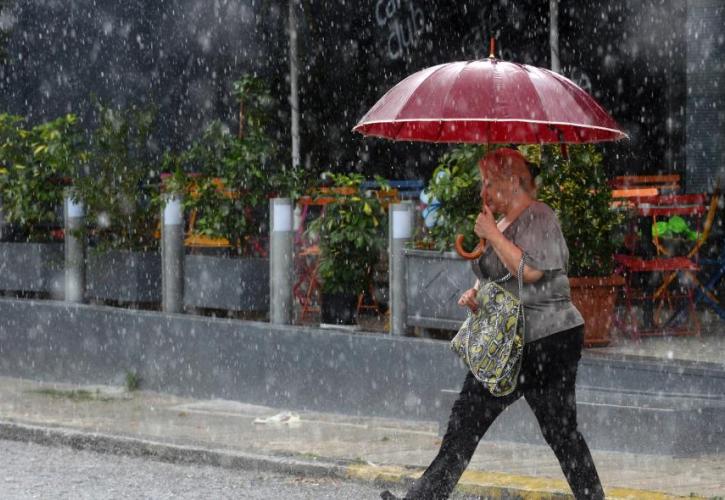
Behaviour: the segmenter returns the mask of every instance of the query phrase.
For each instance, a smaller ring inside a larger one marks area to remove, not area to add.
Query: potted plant
[[[586,323],[585,346],[603,346],[609,344],[611,320],[618,288],[624,284],[622,276],[613,275],[613,256],[620,244],[617,229],[623,221],[623,213],[613,210],[611,203],[611,191],[602,164],[602,154],[592,145],[573,145],[568,147],[568,157],[563,156],[559,146],[546,148],[541,153],[541,181],[538,190],[538,198],[553,208],[559,218],[562,230],[569,249],[569,271],[572,300],[584,317]]]
[[[266,208],[268,181],[258,157],[252,158],[242,141],[233,135],[219,122],[214,122],[206,129],[201,138],[182,154],[182,161],[192,173],[189,177],[183,208],[190,219],[189,232],[186,242],[190,252],[185,259],[185,304],[190,307],[236,311],[267,311],[269,299],[269,265],[266,253],[266,243],[262,238],[266,233],[268,214]]]
[[[480,209],[480,179],[477,162],[485,154],[486,146],[463,145],[455,147],[441,157],[422,197],[427,204],[422,213],[424,217],[411,246],[404,251],[407,273],[406,290],[407,324],[414,327],[448,330],[457,330],[466,315],[466,311],[458,306],[456,300],[460,293],[472,286],[474,280],[469,262],[461,258],[453,249],[457,233],[465,235],[465,247],[472,248],[477,242],[473,229],[476,217]]]
[[[321,323],[348,325],[355,324],[357,299],[362,292],[368,290],[374,267],[378,262],[386,244],[386,214],[378,198],[369,193],[360,193],[360,185],[364,179],[360,174],[341,174],[325,173],[325,177],[331,180],[331,189],[324,195],[333,197],[334,201],[326,206],[324,214],[310,224],[308,231],[319,238],[319,247],[320,251],[318,272],[321,283]],[[377,179],[381,186],[386,186],[384,179]]]
[[[85,159],[86,155],[75,115],[70,114],[30,128],[22,117],[0,113],[0,288],[5,290],[46,293],[62,289],[63,277],[63,227],[62,208],[64,193],[71,175]]]
[[[155,303],[161,300],[161,263],[157,233],[159,221],[158,208],[151,202],[157,188],[158,163],[151,138],[155,119],[154,110],[131,105],[125,108],[108,107],[98,103],[96,109],[97,125],[91,136],[89,163],[74,177],[74,188],[79,198],[84,202],[89,230],[89,249],[86,293],[89,298],[104,301],[127,303]]]
[[[269,308],[269,281],[268,238],[269,199],[276,192],[281,193],[293,188],[298,172],[284,171],[280,166],[278,148],[267,131],[271,98],[263,82],[256,78],[246,76],[234,83],[235,94],[240,102],[240,132],[234,136],[224,124],[217,121],[210,124],[199,139],[177,157],[177,164],[190,174],[184,207],[192,222],[186,244],[192,249],[185,261],[185,304],[192,307],[248,312],[266,312]]]

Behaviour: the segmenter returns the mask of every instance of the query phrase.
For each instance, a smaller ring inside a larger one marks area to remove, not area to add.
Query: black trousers
[[[576,327],[525,345],[517,388],[511,395],[496,398],[469,372],[459,396],[452,409],[447,429],[438,454],[421,478],[414,483],[405,498],[411,500],[435,500],[448,498],[470,460],[480,440],[499,414],[523,395],[535,414],[546,442],[550,445],[558,459],[568,483],[577,499],[604,499],[604,493],[588,447],[577,428],[575,389],[577,366],[581,355],[584,327]]]

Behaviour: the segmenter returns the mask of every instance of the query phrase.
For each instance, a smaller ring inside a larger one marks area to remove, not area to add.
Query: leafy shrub
[[[70,183],[70,179],[86,161],[88,155],[83,142],[83,137],[79,129],[76,116],[71,114],[29,128],[23,117],[0,113],[0,195],[5,222],[11,226],[14,240],[42,242],[51,240],[51,229],[62,226],[61,210],[65,187]]]
[[[624,215],[611,207],[611,192],[602,163],[603,156],[594,145],[571,145],[568,149],[568,159],[563,157],[559,146],[545,147],[541,154],[541,181],[538,191],[538,199],[552,207],[557,214],[570,252],[569,276],[609,276],[613,271],[613,255],[620,244],[617,229],[623,222]]]
[[[358,294],[366,290],[371,279],[373,269],[378,262],[382,251],[386,248],[386,240],[387,216],[379,200],[370,193],[360,194],[360,185],[364,179],[360,174],[327,174],[333,180],[333,190],[329,195],[336,198],[335,202],[327,205],[323,216],[316,219],[310,224],[308,231],[319,236],[320,255],[319,260],[319,273],[323,292]],[[381,186],[385,186],[383,179],[377,179]],[[346,192],[340,193],[340,188],[347,188]]]
[[[463,145],[456,147],[442,156],[434,172],[426,190],[431,198],[435,198],[439,204],[436,224],[419,240],[418,245],[425,248],[432,248],[442,251],[452,250],[457,234],[464,234],[466,248],[472,248],[478,240],[473,232],[476,218],[481,209],[480,193],[481,185],[478,164],[479,159],[484,155],[486,150],[484,146]]]
[[[243,121],[239,136],[232,135],[227,127],[219,121],[212,122],[200,137],[185,151],[177,155],[168,154],[165,164],[167,170],[183,171],[189,175],[185,189],[188,193],[184,202],[185,209],[197,213],[194,229],[195,233],[214,238],[226,238],[238,254],[247,255],[254,253],[259,246],[250,244],[257,238],[268,233],[268,201],[270,197],[281,194],[295,196],[306,182],[306,177],[301,169],[295,170],[282,168],[277,145],[267,132],[269,111],[272,101],[262,80],[246,76],[234,83],[234,91],[244,110]]]
[[[151,201],[158,186],[156,177],[158,168],[155,152],[150,139],[156,115],[154,110],[133,105],[125,108],[116,108],[105,106],[99,103],[97,107],[97,126],[90,138],[90,160],[87,167],[74,178],[75,192],[85,204],[88,224],[92,232],[91,240],[99,250],[116,249],[147,251],[156,249],[159,245],[155,235],[158,224],[158,211]]]

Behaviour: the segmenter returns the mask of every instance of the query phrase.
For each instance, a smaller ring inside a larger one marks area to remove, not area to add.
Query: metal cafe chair
[[[295,234],[295,266],[297,277],[292,290],[293,296],[301,306],[300,320],[304,321],[307,317],[320,312],[320,283],[318,275],[319,265],[319,255],[320,251],[318,241],[310,241],[306,236],[306,226],[309,218],[313,216],[322,216],[327,205],[334,202],[337,196],[342,196],[355,194],[355,190],[346,188],[322,188],[314,190],[311,194],[301,196],[296,203],[301,207],[300,222]]]
[[[676,174],[668,174],[664,175],[627,175],[614,177],[609,183],[612,190],[612,196],[614,199],[661,195],[668,194],[676,194],[681,190],[680,179],[680,175]]]
[[[669,247],[656,230],[651,233],[656,254],[651,256],[619,254],[614,256],[618,271],[625,276],[624,299],[629,321],[625,328],[635,340],[641,336],[664,335],[699,335],[701,326],[695,310],[695,297],[697,274],[700,270],[699,253],[702,246],[709,237],[717,209],[719,194],[718,190],[709,198],[704,194],[644,196],[628,200],[630,208],[636,218],[651,218],[653,228],[658,228],[659,219],[676,216],[692,219],[697,223],[698,231],[696,239],[689,250],[680,253]],[[638,319],[635,307],[638,303],[642,311],[642,321]]]
[[[725,247],[723,247],[718,258],[715,259],[703,258],[699,260],[703,270],[709,268],[713,270],[711,274],[702,280],[698,276],[697,281],[697,289],[695,293],[695,304],[702,302],[711,308],[721,319],[725,320],[725,310],[720,304],[720,299],[716,291],[725,274]]]
[[[322,216],[327,205],[335,202],[338,196],[351,196],[357,194],[355,188],[322,188],[300,198],[296,203],[301,207],[300,224],[295,235],[295,245],[298,249],[295,253],[295,267],[297,274],[297,279],[293,286],[293,295],[301,307],[300,320],[304,321],[307,317],[320,312],[320,282],[318,277],[320,248],[317,241],[309,241],[305,236],[308,218],[312,216]],[[356,308],[358,313],[363,310],[370,310],[380,314],[380,307],[375,296],[372,283],[367,289],[359,295]],[[375,190],[375,195],[385,208],[400,201],[398,188],[384,190]]]
[[[721,305],[725,299],[725,291],[721,288],[723,284],[723,277],[725,277],[725,242],[720,234],[718,242],[718,250],[719,256],[699,257],[700,271],[697,275],[693,276],[693,280],[696,286],[694,300],[696,305],[701,303],[708,307],[722,319],[725,320],[725,308]],[[677,313],[672,319],[673,321],[685,312],[680,308]]]

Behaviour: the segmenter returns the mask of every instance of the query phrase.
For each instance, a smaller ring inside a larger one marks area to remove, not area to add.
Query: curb
[[[503,473],[468,470],[463,475],[455,489],[455,493],[479,496],[488,499],[517,499],[534,500],[569,499],[573,498],[566,481],[540,477],[520,476]],[[398,486],[407,485],[422,473],[422,469],[413,469],[395,466],[350,465],[347,469],[347,478],[384,485]],[[706,497],[689,495],[681,496],[646,490],[610,487],[606,489],[606,498],[620,500],[670,500],[686,498],[691,499],[706,500]]]
[[[27,442],[48,446],[66,446],[76,449],[125,456],[149,458],[170,463],[203,465],[291,474],[347,478],[345,465],[328,462],[297,459],[293,457],[259,455],[220,449],[213,449],[184,445],[174,444],[129,437],[81,431],[64,428],[39,426],[6,421],[0,421],[0,440]]]
[[[116,435],[88,432],[58,427],[47,427],[8,421],[0,421],[0,440],[27,442],[48,446],[65,446],[77,449],[109,454],[148,458],[170,463],[202,465],[319,477],[330,477],[388,486],[401,487],[407,485],[422,473],[422,469],[395,466],[336,462],[323,459],[317,460],[255,454],[219,449],[214,449],[161,442]],[[454,492],[460,494],[475,495],[490,499],[510,499],[543,500],[573,498],[566,483],[562,480],[468,470],[464,474]],[[685,498],[705,500],[705,497],[668,495],[660,492],[622,488],[606,488],[607,498],[615,499],[662,500]]]

